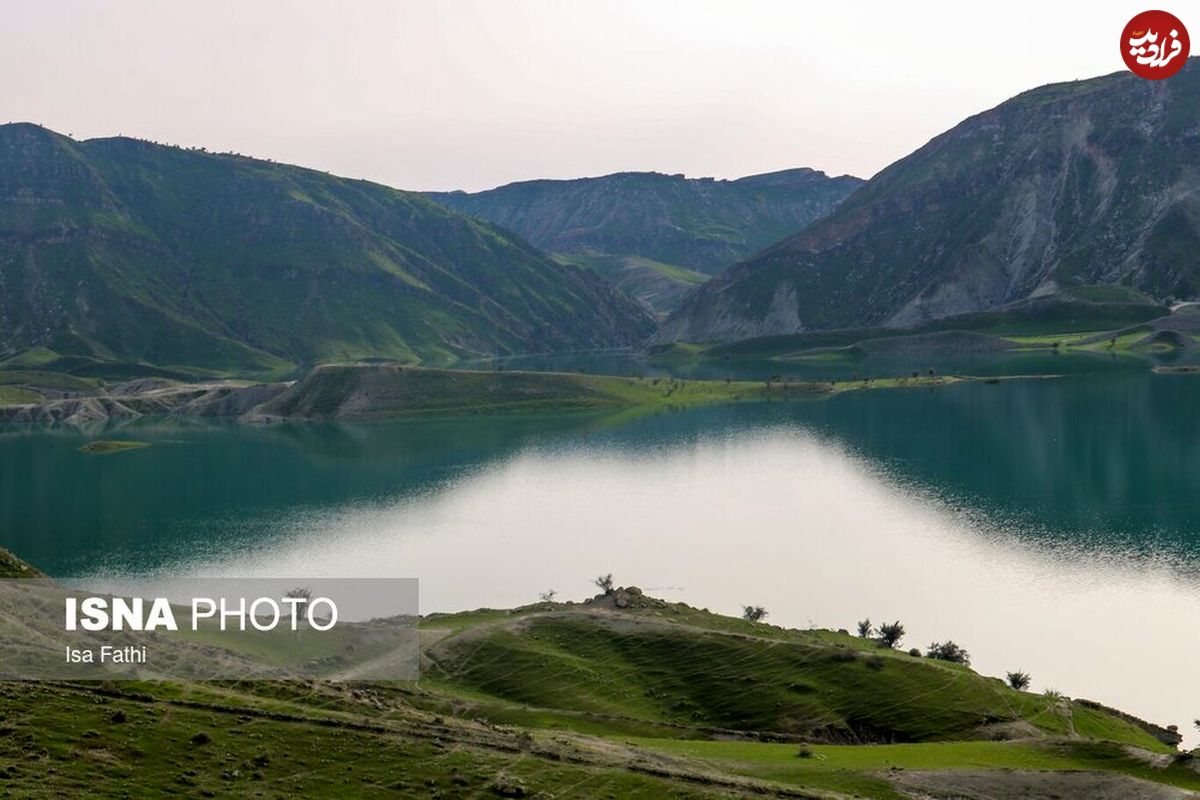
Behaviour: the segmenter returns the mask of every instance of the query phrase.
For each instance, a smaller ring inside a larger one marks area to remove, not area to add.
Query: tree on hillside
[[[612,572],[607,574],[602,575],[594,579],[594,583],[602,592],[606,596],[613,594],[615,590]]]
[[[756,606],[748,605],[743,607],[743,619],[753,622],[759,622],[769,615],[767,611],[763,606]]]
[[[873,628],[869,618],[858,622],[857,627],[858,636],[862,638],[870,638],[873,632]]]
[[[552,588],[539,594],[539,601],[543,603],[550,603],[554,601],[557,595],[557,591]]]
[[[965,665],[970,665],[969,653],[950,639],[944,643],[940,643],[936,642],[931,644],[927,652],[927,657],[932,659],[939,660]]]
[[[1031,677],[1027,672],[1019,671],[1011,671],[1007,673],[1007,681],[1011,687],[1020,691],[1026,690],[1031,685]]]
[[[898,620],[892,623],[881,624],[876,632],[880,644],[888,648],[894,648],[899,645],[905,634],[905,629],[901,622]]]
[[[305,587],[295,587],[285,592],[284,597],[290,599],[302,599],[306,602],[310,600],[312,595],[311,590]]]

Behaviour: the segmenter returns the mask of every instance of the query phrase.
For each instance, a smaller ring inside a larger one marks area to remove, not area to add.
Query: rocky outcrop
[[[38,404],[0,406],[0,422],[80,425],[119,419],[130,419],[146,416],[239,417],[249,414],[290,387],[291,383],[245,384],[219,382],[193,385],[151,381],[139,381],[111,387],[104,395],[51,400]]]
[[[138,412],[130,408],[118,399],[106,397],[87,397],[56,400],[34,405],[0,406],[0,422],[15,423],[59,423],[75,425],[112,419],[125,419],[140,416]]]

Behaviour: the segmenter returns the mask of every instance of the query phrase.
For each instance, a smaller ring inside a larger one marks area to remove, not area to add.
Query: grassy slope
[[[467,797],[546,795],[565,798],[701,798],[759,796],[898,798],[894,768],[985,771],[1008,770],[1098,771],[1200,789],[1200,775],[1179,763],[1152,768],[1120,745],[1165,751],[1137,727],[1093,709],[1091,727],[1112,742],[1050,736],[1064,731],[1061,702],[1017,693],[960,667],[917,660],[832,631],[787,631],[644,598],[636,612],[568,605],[433,616],[424,622],[428,666],[421,684],[338,685],[317,682],[56,684],[0,683],[0,791],[23,797],[156,797],[168,794],[209,797]],[[752,741],[709,740],[702,728],[712,720],[794,734],[788,704],[826,708],[830,720],[853,707],[880,720],[912,719],[914,734],[933,739],[973,735],[972,722],[992,712],[1024,719],[1049,736],[1015,742],[967,741],[896,745],[812,745],[809,758],[796,758],[796,745]],[[34,570],[0,549],[0,577],[26,576]],[[525,727],[497,726],[506,708],[522,712]],[[630,738],[629,720],[649,719],[641,738]]]
[[[404,415],[638,408],[682,408],[705,404],[777,399],[798,399],[854,390],[938,386],[971,379],[962,377],[940,376],[836,382],[764,381],[705,381],[664,378],[635,378],[576,373],[446,370],[390,365],[327,365],[314,370],[286,392],[258,408],[257,413],[266,417],[328,418],[346,416],[400,416]]]
[[[833,208],[863,182],[850,177],[830,178],[820,173],[797,170],[731,181],[717,181],[651,173],[626,173],[574,180],[537,180],[517,183],[478,193],[435,193],[431,196],[445,205],[490,220],[524,236],[539,247],[557,253],[618,258],[633,256],[686,267],[709,275],[797,231]]]
[[[486,223],[455,214],[417,194],[254,159],[172,148],[121,138],[78,142],[31,125],[0,125],[0,201],[0,253],[27,266],[11,275],[0,302],[5,354],[36,347],[98,360],[248,374],[278,374],[302,364],[366,357],[445,363],[464,356],[628,345],[650,332],[654,323],[644,310],[587,271],[561,267],[522,241]]]
[[[1105,300],[1082,302],[1047,303],[1012,310],[962,315],[932,322],[911,328],[880,328],[852,329],[763,337],[699,348],[691,356],[701,358],[777,358],[825,348],[849,348],[864,341],[952,331],[964,331],[1009,339],[1015,346],[1049,346],[1057,342],[1065,344],[1096,336],[1104,332],[1130,328],[1167,314],[1166,307],[1132,300],[1131,291],[1116,287],[1084,287]],[[675,348],[663,347],[660,352],[670,355],[676,354]]]
[[[800,400],[860,390],[934,387],[975,380],[972,376],[915,375],[908,377],[842,381],[801,381],[777,378],[762,381],[690,380],[667,378],[637,378],[578,373],[448,370],[388,364],[352,364],[319,366],[277,396],[248,412],[253,419],[422,416],[553,411],[593,411],[637,413],[723,403]],[[43,374],[0,371],[0,406],[40,402],[41,396],[27,388],[5,384],[6,377]],[[93,396],[108,391],[103,383],[72,386],[78,396]],[[137,394],[117,396],[124,403],[139,410],[141,398]],[[156,405],[146,413],[165,413]],[[163,395],[155,395],[155,402],[165,402]],[[73,375],[56,376],[69,382]]]
[[[1009,742],[966,742],[857,746],[814,745],[807,747],[808,757],[798,757],[795,745],[748,742],[635,740],[637,744],[658,753],[692,758],[713,769],[770,781],[882,798],[912,797],[898,793],[884,776],[899,770],[942,770],[984,772],[1021,770],[1043,772],[1105,771],[1193,790],[1200,788],[1200,775],[1180,763],[1156,769],[1112,742],[1062,740]]]
[[[710,276],[679,265],[662,262],[640,256],[616,256],[566,253],[555,253],[551,256],[559,263],[592,270],[614,283],[618,288],[647,305],[657,313],[666,313],[673,309],[690,289],[707,281]]]
[[[582,409],[643,405],[689,405],[760,397],[766,391],[763,384],[640,379],[565,373],[454,371],[376,365],[372,366],[324,366],[313,371],[289,391],[262,407],[261,412],[268,415],[322,417],[345,415],[373,416],[474,411],[509,411],[576,408]]]
[[[1012,690],[997,679],[983,677],[962,666],[919,658],[878,647],[874,642],[828,631],[793,631],[716,616],[684,606],[653,603],[643,611],[610,613],[575,607],[544,614],[529,608],[519,614],[480,620],[435,646],[426,679],[479,705],[479,713],[505,721],[529,723],[529,709],[540,709],[543,721],[556,726],[595,728],[607,725],[626,733],[640,725],[689,739],[719,731],[738,731],[746,735],[843,742],[950,741],[990,738],[1018,723],[1023,734],[1056,736],[1086,728],[1130,744],[1161,751],[1167,749],[1145,731],[1119,719],[1042,696]],[[454,629],[455,617],[428,623]]]
[[[298,714],[262,713],[237,705],[248,700],[234,693],[221,697],[222,704],[192,706],[178,701],[106,695],[93,687],[77,689],[38,685],[0,686],[0,791],[23,797],[113,797],[148,798],[175,795],[191,797],[438,797],[499,796],[504,787],[530,785],[559,797],[697,798],[727,796],[696,786],[623,770],[610,759],[581,764],[565,763],[524,751],[521,738],[414,721],[368,721],[361,714],[302,712]]]

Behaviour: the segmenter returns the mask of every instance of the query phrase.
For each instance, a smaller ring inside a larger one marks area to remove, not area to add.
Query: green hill
[[[1013,690],[999,679],[982,677],[966,666],[914,656],[905,651],[881,647],[875,641],[829,631],[797,631],[720,616],[638,595],[622,610],[601,599],[586,605],[531,607],[493,616],[455,615],[426,621],[430,628],[447,627],[449,634],[430,649],[425,681],[457,696],[481,716],[511,723],[632,733],[640,731],[680,738],[723,736],[768,740],[864,744],[1051,738],[1070,734],[1114,739],[1156,751],[1167,748],[1150,730],[1070,701]]]
[[[837,391],[831,384],[700,381],[665,378],[637,378],[572,373],[448,370],[388,365],[324,365],[313,370],[287,390],[255,409],[256,416],[318,419],[331,417],[510,412],[556,410],[599,410],[629,408],[682,408],[701,404],[814,396]]]
[[[208,797],[390,797],[727,798],[751,796],[821,798],[1141,798],[1181,800],[1200,787],[1193,761],[1158,739],[1169,732],[1082,701],[1023,693],[962,667],[885,649],[871,641],[820,630],[797,631],[742,621],[620,590],[584,603],[543,603],[519,609],[433,615],[422,620],[423,678],[411,684],[301,682],[54,684],[0,682],[0,791],[17,796],[157,797],[166,794]]]
[[[448,362],[464,356],[619,346],[636,342],[652,331],[653,322],[639,306],[588,271],[558,265],[523,241],[488,224],[450,211],[417,194],[250,158],[169,147],[123,138],[76,141],[28,123],[0,126],[0,357],[42,347],[63,356],[208,371],[271,372],[342,358],[385,357],[411,362]]]

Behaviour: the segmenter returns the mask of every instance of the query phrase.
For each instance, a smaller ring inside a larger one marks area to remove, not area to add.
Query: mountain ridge
[[[341,358],[384,357],[410,362],[447,362],[479,355],[630,345],[652,331],[653,321],[635,303],[589,272],[563,267],[512,234],[444,208],[417,193],[242,156],[171,147],[119,136],[78,141],[27,122],[0,126],[0,354],[42,346],[63,354],[220,370],[268,371]]]
[[[1039,87],[970,117],[883,170],[826,217],[732,268],[690,295],[660,329],[659,340],[724,341],[747,337],[879,325],[900,327],[959,314],[986,311],[1028,298],[1094,284],[1128,286],[1160,299],[1193,297],[1200,289],[1200,167],[1195,154],[1200,135],[1200,66],[1195,58],[1173,79],[1150,83],[1127,73]]]
[[[594,269],[659,312],[670,310],[685,292],[725,267],[800,229],[828,212],[863,183],[852,176],[831,177],[818,170],[802,167],[734,179],[688,178],[681,174],[630,171],[575,179],[541,179],[511,183],[485,191],[428,193],[429,197],[453,209],[482,218],[511,230],[555,256],[558,261]]]

